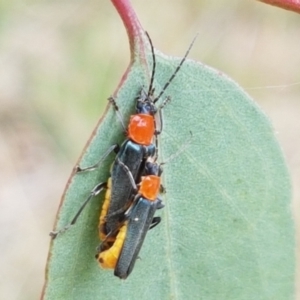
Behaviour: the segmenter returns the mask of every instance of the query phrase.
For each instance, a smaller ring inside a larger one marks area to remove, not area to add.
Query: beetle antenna
[[[156,66],[156,62],[154,50],[153,44],[151,39],[147,31],[145,32],[150,44],[151,48],[151,49],[153,64],[151,77],[148,93],[147,95],[149,96],[151,93],[153,88],[153,84],[155,73]]]
[[[153,101],[153,103],[156,103],[163,94],[169,85],[175,77],[178,72],[180,69],[182,65],[186,59],[195,41],[198,36],[198,33],[194,38],[185,54],[181,61],[174,72],[164,86],[160,93]]]

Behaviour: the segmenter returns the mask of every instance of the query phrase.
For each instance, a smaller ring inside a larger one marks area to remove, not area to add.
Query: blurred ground
[[[72,169],[106,104],[107,97],[112,94],[129,62],[129,50],[126,33],[119,17],[109,1],[82,0],[42,1],[11,1],[5,0],[0,3],[0,199],[1,248],[0,269],[0,299],[20,300],[35,299],[39,297],[44,279],[44,271],[49,243],[48,233],[51,229],[62,192]],[[294,212],[300,209],[300,194],[299,186],[300,166],[300,74],[299,70],[300,62],[299,15],[254,1],[201,1],[191,0],[161,1],[131,0],[142,24],[149,32],[156,48],[167,54],[182,56],[195,34],[200,34],[189,56],[226,73],[241,85],[259,104],[272,121],[290,170],[294,186]]]

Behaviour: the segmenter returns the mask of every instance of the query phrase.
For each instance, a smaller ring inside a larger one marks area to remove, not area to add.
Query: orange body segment
[[[139,194],[140,194],[145,198],[149,200],[155,201],[157,198],[160,190],[161,180],[160,182],[160,177],[155,175],[149,175],[147,176],[142,176],[142,178],[139,190]]]
[[[131,115],[130,121],[128,127],[128,137],[134,141],[135,142],[139,144],[147,146],[151,144],[155,131],[155,123],[154,118],[152,115],[144,114],[137,114],[132,116]]]
[[[104,229],[103,230],[106,221],[106,217],[108,209],[110,202],[111,196],[111,192],[112,180],[110,177],[107,182],[107,187],[105,195],[105,198],[103,203],[101,212],[99,220],[99,236],[102,241],[104,241],[106,237],[106,233]]]
[[[114,269],[116,265],[121,251],[123,246],[124,241],[126,236],[127,228],[127,221],[121,228],[117,236],[115,241],[111,247],[107,250],[104,251],[100,253],[99,254],[97,258],[99,263],[102,268],[107,269]]]

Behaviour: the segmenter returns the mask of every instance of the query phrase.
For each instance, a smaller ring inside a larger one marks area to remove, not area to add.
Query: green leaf
[[[71,299],[197,299],[292,299],[294,294],[295,248],[294,231],[290,207],[290,181],[282,154],[269,121],[252,100],[231,80],[223,74],[202,64],[189,60],[184,64],[165,94],[171,97],[171,103],[164,108],[164,128],[159,141],[160,161],[165,161],[190,140],[190,130],[194,136],[184,151],[164,165],[163,182],[167,192],[162,198],[166,206],[159,213],[162,217],[161,224],[149,232],[132,273],[125,282],[113,276],[113,272],[99,268],[94,257],[98,241],[97,226],[103,196],[95,198],[86,208],[74,226],[54,240],[50,253],[44,299],[66,300]],[[68,223],[96,184],[107,179],[109,175],[109,166],[113,159],[113,154],[98,171],[76,174],[69,184],[59,215],[57,229]],[[113,109],[111,106],[93,136],[80,162],[81,167],[93,165],[113,143],[124,141],[122,129]],[[149,71],[138,59],[133,64],[115,98],[126,120],[134,111],[134,100],[143,86],[149,87]],[[157,71],[155,78],[155,88],[157,94],[181,60],[156,53]],[[151,56],[148,52],[149,63],[151,67]]]

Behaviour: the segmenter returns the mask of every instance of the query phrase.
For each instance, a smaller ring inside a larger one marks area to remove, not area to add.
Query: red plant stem
[[[130,0],[111,0],[113,4],[117,10],[122,20],[127,31],[128,36],[130,45],[131,59],[132,61],[134,58],[134,54],[136,49],[143,41],[142,37],[143,31],[143,29],[134,10],[133,9]]]
[[[287,10],[293,11],[299,13],[300,13],[300,0],[259,0],[259,1],[272,5],[277,6],[283,8]]]

